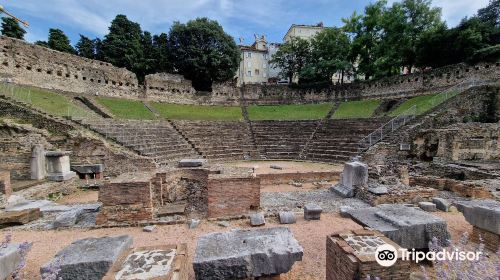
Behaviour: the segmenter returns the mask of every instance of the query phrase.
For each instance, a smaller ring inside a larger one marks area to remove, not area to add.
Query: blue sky
[[[25,40],[32,42],[38,40],[46,40],[49,27],[58,28],[63,30],[70,38],[74,45],[78,39],[80,33],[89,37],[103,37],[107,32],[109,24],[114,17],[119,13],[127,15],[129,19],[140,23],[143,30],[147,30],[155,34],[168,31],[173,21],[185,22],[190,19],[205,16],[219,21],[227,32],[237,40],[242,36],[247,44],[253,42],[253,34],[267,35],[270,42],[281,42],[284,35],[292,23],[303,24],[314,24],[322,21],[327,26],[341,26],[341,17],[348,17],[353,11],[362,12],[364,7],[372,1],[359,0],[244,0],[5,0],[0,2],[7,10],[30,23]],[[484,7],[488,4],[488,0],[434,0],[432,5],[442,7],[443,19],[451,26],[455,26],[463,17],[472,15],[480,8]]]

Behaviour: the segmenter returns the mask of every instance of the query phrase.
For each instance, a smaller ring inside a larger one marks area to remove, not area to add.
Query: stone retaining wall
[[[227,216],[244,214],[251,210],[257,210],[260,206],[260,179],[251,177],[249,178],[213,178],[209,180],[208,187],[208,217],[211,218],[223,216]]]
[[[410,176],[410,185],[415,186],[425,186],[437,189],[438,190],[444,190],[453,192],[463,197],[478,198],[491,198],[492,195],[489,189],[473,181],[461,181],[453,179],[427,176]]]
[[[473,226],[472,234],[471,235],[470,240],[475,243],[479,244],[482,242],[485,246],[485,247],[493,252],[497,252],[499,250],[500,246],[500,235],[497,234],[477,227]]]

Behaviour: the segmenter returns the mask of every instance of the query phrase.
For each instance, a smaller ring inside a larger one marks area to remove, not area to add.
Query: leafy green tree
[[[200,90],[210,90],[213,82],[219,82],[228,80],[233,78],[239,66],[240,58],[240,52],[232,37],[226,33],[218,22],[204,18],[198,18],[195,20],[188,21],[185,25],[175,21],[169,33],[169,46],[174,68],[176,69],[187,78],[192,80],[194,87]]]
[[[311,42],[311,62],[308,64],[313,65],[315,76],[321,81],[331,82],[333,74],[350,70],[351,66],[351,61],[349,60],[350,48],[350,42],[348,37],[340,28],[328,28],[323,30],[314,37]],[[342,74],[340,82],[344,81]]]
[[[2,21],[1,28],[2,35],[13,38],[24,40],[24,36],[27,32],[21,27],[17,21],[10,17],[2,17]]]
[[[315,71],[310,69],[304,69],[310,61],[311,57],[311,49],[310,42],[306,40],[299,38],[295,37],[281,45],[281,46],[274,55],[271,60],[270,63],[280,70],[280,75],[284,78],[288,78],[290,82],[294,82],[294,77],[302,72],[303,75],[310,76],[310,72],[315,73]]]
[[[500,0],[490,0],[489,5],[486,7],[478,10],[477,17],[483,22],[488,23],[491,25],[497,27],[495,28],[500,28]]]
[[[169,58],[169,48],[168,35],[164,33],[159,34],[161,35],[153,35],[153,45],[155,53],[154,55],[157,59],[157,64],[155,68],[157,72],[172,72],[173,68],[172,64]]]
[[[55,29],[51,28],[50,30],[49,28],[49,35],[47,43],[48,47],[55,50],[69,53],[74,54],[76,53],[75,49],[71,46],[69,38],[67,37],[63,31],[59,29]]]
[[[80,38],[75,47],[78,55],[84,57],[92,59],[96,59],[96,54],[95,41],[87,37],[80,34]]]
[[[43,46],[44,47],[49,48],[49,46],[47,42],[48,41],[44,41],[38,40],[37,42],[36,40],[34,44],[39,46]]]
[[[143,80],[142,72],[144,56],[142,46],[142,32],[139,24],[131,21],[124,15],[117,15],[111,23],[108,34],[104,38],[100,44],[98,54],[103,60],[112,64],[118,67],[124,67],[137,74],[139,80]]]

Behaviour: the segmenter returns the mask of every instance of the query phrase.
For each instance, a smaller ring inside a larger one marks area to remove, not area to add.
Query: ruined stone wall
[[[41,88],[52,89],[82,94],[96,94],[108,96],[131,97],[138,97],[139,93],[139,85],[135,74],[123,68],[117,68],[108,63],[89,59],[74,55],[53,50],[8,37],[0,36],[0,77],[18,84],[35,86]]]
[[[208,185],[208,217],[212,218],[224,216],[233,216],[245,214],[250,210],[254,210],[260,207],[260,178],[248,177],[250,178],[210,178]]]

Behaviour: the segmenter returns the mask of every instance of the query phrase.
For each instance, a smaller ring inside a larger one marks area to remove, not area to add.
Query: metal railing
[[[414,105],[398,115],[359,141],[358,146],[358,153],[365,151],[394,131],[403,126],[420,114],[424,112],[425,108],[424,107],[420,113],[418,106]],[[473,87],[489,84],[488,82],[474,80],[464,81],[449,88],[433,97],[427,101],[429,105],[427,109],[431,109],[452,97],[457,95],[466,90]]]

